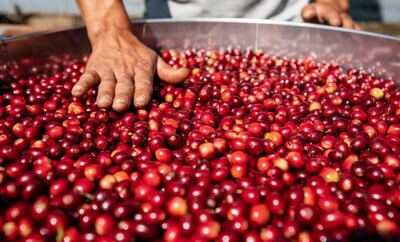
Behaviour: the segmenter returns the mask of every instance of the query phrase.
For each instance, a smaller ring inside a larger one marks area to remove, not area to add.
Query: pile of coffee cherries
[[[95,101],[98,90],[94,89],[81,98],[71,96],[71,89],[84,71],[87,58],[58,57],[49,59],[46,63],[28,59],[10,65],[3,76],[0,103],[0,241],[247,241],[400,241],[400,90],[396,90],[394,81],[384,79],[362,70],[346,70],[337,64],[326,62],[318,63],[311,58],[293,59],[267,55],[261,50],[226,48],[219,50],[194,49],[162,51],[161,56],[170,66],[191,68],[191,75],[180,85],[171,85],[156,79],[152,102],[144,109],[132,108],[123,113],[98,108]]]

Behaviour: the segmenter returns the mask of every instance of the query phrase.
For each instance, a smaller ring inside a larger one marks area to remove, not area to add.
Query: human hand
[[[135,107],[140,108],[146,106],[150,101],[153,89],[153,79],[156,74],[163,80],[169,83],[177,84],[183,81],[189,75],[189,70],[185,68],[177,69],[170,66],[166,63],[152,50],[139,41],[130,31],[124,30],[120,30],[117,32],[105,34],[95,42],[91,44],[93,49],[86,66],[86,71],[72,89],[73,96],[82,96],[90,89],[98,85],[97,105],[101,108],[107,108],[111,107],[115,110],[121,112],[125,111],[129,108],[133,101]]]
[[[307,22],[315,22],[323,24],[327,24],[333,26],[342,27],[350,29],[362,29],[350,16],[347,11],[348,6],[340,1],[330,1],[324,0],[326,1],[319,1],[309,4],[303,8],[301,14],[303,19]]]

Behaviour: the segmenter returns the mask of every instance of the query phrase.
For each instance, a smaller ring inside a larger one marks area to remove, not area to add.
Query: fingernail
[[[100,98],[99,101],[101,103],[110,103],[112,101],[111,97],[107,96],[104,96]]]
[[[75,85],[73,88],[73,92],[80,93],[84,90],[83,89],[81,85]]]
[[[138,96],[136,99],[136,103],[140,104],[144,104],[145,100],[146,99],[142,96]]]
[[[120,98],[116,99],[114,103],[118,105],[126,105],[127,104],[127,100],[123,98]]]

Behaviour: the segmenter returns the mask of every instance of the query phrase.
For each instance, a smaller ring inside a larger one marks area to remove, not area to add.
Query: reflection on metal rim
[[[288,26],[292,26],[308,28],[324,29],[333,31],[337,31],[351,33],[376,37],[381,38],[390,39],[400,41],[400,37],[398,37],[360,30],[346,29],[344,28],[325,25],[301,22],[294,22],[271,20],[265,19],[233,18],[188,18],[186,19],[159,19],[137,20],[133,21],[133,23],[186,23],[190,22],[199,23],[209,22],[214,23],[238,23],[259,24],[263,24]]]

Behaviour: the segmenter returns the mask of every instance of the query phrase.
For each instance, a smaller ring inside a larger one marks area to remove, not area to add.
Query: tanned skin
[[[126,111],[132,104],[138,108],[145,107],[150,101],[153,90],[153,79],[155,75],[167,83],[177,84],[182,82],[189,74],[189,70],[185,68],[177,69],[171,67],[166,63],[152,50],[138,40],[132,32],[132,27],[122,0],[76,0],[84,20],[92,47],[92,52],[87,63],[85,72],[72,89],[73,96],[82,96],[90,89],[98,86],[97,105],[101,108],[111,108],[120,112]],[[360,29],[348,14],[349,4],[348,0],[319,0],[304,7],[301,12],[303,19],[307,22],[314,22],[352,29]]]

